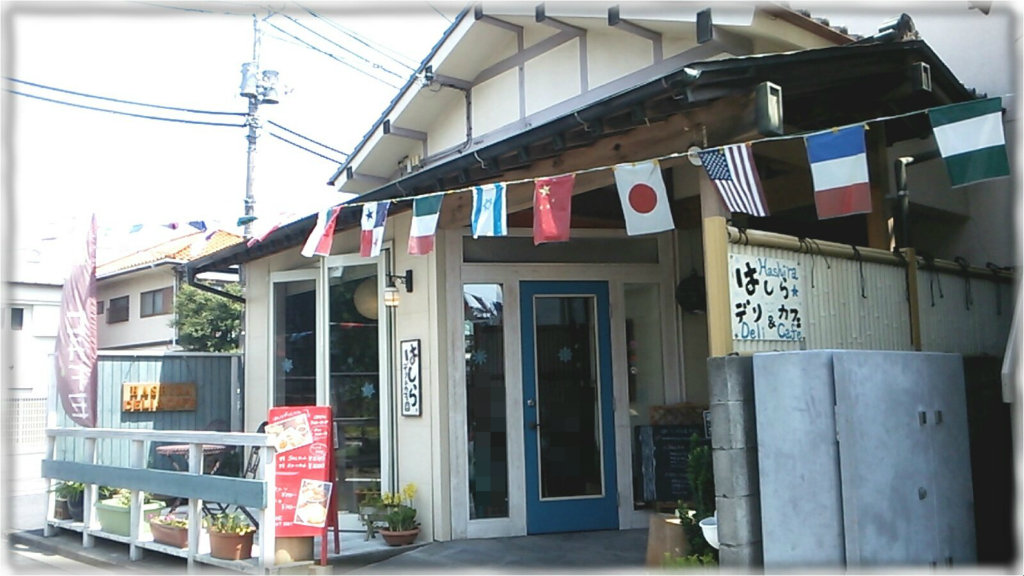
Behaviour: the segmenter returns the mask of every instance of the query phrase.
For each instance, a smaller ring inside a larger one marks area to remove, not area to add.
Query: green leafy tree
[[[233,352],[239,349],[243,304],[225,297],[206,292],[185,284],[178,292],[175,303],[175,317],[170,324],[177,329],[179,343],[185,350],[207,352]],[[241,295],[241,288],[236,284],[228,284],[220,290],[237,295]]]

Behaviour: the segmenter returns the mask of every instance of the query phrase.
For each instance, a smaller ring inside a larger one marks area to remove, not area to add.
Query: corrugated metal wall
[[[851,260],[811,253],[801,253],[779,248],[729,243],[729,252],[748,256],[777,258],[798,261],[803,271],[804,307],[806,311],[806,341],[802,342],[734,340],[734,351],[742,353],[812,349],[853,349],[912,350],[909,310],[904,267]]]
[[[956,352],[966,356],[985,355],[1000,357],[1004,354],[1013,315],[1013,284],[975,276],[967,279],[961,274],[928,268],[918,268],[918,291],[923,351]]]
[[[97,428],[131,428],[149,430],[230,430],[231,423],[233,375],[241,380],[241,355],[176,353],[170,354],[104,354],[99,355],[98,408]],[[196,409],[192,411],[136,412],[122,412],[122,384],[143,382],[194,382],[196,386]],[[98,455],[103,464],[128,467],[130,442],[123,440],[100,440],[97,447]],[[57,445],[58,458],[80,461],[84,452],[84,441],[80,439],[60,438]],[[149,467],[167,469],[171,467],[165,456],[155,455],[154,446],[148,446]],[[59,406],[57,410],[57,427],[76,427]]]

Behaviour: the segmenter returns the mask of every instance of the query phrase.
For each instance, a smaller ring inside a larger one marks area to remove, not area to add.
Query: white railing
[[[190,572],[196,561],[246,572],[265,573],[274,566],[275,544],[275,467],[276,451],[266,434],[193,431],[153,431],[132,429],[73,428],[47,428],[47,455],[41,466],[49,494],[44,535],[53,536],[59,528],[81,531],[83,547],[93,547],[95,536],[127,543],[131,560],[141,560],[144,548],[186,558]],[[217,559],[209,556],[207,541],[201,541],[201,512],[203,500],[244,507],[255,513],[259,526],[254,540],[258,550],[251,559],[235,561]],[[143,492],[166,495],[188,500],[188,547],[180,549],[154,542],[151,536],[143,534]],[[211,444],[230,446],[253,447],[260,451],[256,479],[235,478],[203,474],[204,464],[203,446]],[[130,489],[130,536],[126,537],[101,531],[94,511],[100,485]],[[54,519],[53,514],[55,502],[52,483],[59,480],[85,483],[82,522]],[[152,442],[188,444],[188,471],[171,471],[146,468],[147,444]],[[104,464],[96,445],[99,440],[131,442],[130,466],[126,468]],[[82,461],[57,460],[57,438],[84,438],[85,452]]]

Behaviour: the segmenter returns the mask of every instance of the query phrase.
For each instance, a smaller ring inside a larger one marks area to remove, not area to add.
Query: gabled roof
[[[461,154],[379,186],[359,196],[358,201],[394,200],[467,187],[481,183],[501,181],[505,171],[520,169],[573,148],[591,146],[598,141],[677,114],[699,114],[720,99],[749,91],[766,80],[782,86],[785,121],[789,133],[819,130],[880,117],[926,110],[930,107],[969,100],[978,96],[966,88],[923,40],[879,35],[843,45],[778,53],[690,62],[664,72],[658,77],[625,91],[615,93],[481,148]],[[315,214],[283,226],[252,248],[240,245],[188,264],[196,272],[257,259],[302,244],[315,223]],[[889,143],[927,135],[927,120],[914,115],[893,121],[887,132]],[[336,232],[358,224],[362,206],[344,207],[336,219]],[[930,69],[930,90],[912,89],[913,71],[923,63]],[[587,130],[586,124],[600,122],[602,131]],[[636,117],[634,110],[643,109],[647,117]],[[730,143],[714,141],[711,146]],[[525,149],[527,159],[519,157]],[[479,159],[488,159],[485,167]]]
[[[150,268],[161,265],[177,265],[209,255],[231,246],[241,243],[243,237],[226,231],[219,230],[212,232],[198,231],[119,257],[107,262],[97,265],[96,275],[98,280],[144,268]]]

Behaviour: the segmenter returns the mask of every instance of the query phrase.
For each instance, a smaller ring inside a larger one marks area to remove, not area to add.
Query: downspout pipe
[[[894,162],[896,190],[895,246],[896,250],[911,247],[911,242],[908,217],[909,213],[909,197],[908,174],[907,168],[911,165],[920,163],[940,157],[939,150],[933,150],[918,155],[900,157]]]
[[[189,264],[185,264],[182,268],[182,273],[187,284],[205,292],[232,300],[243,304],[247,303],[244,297],[237,295],[200,283],[196,278],[196,272]]]

